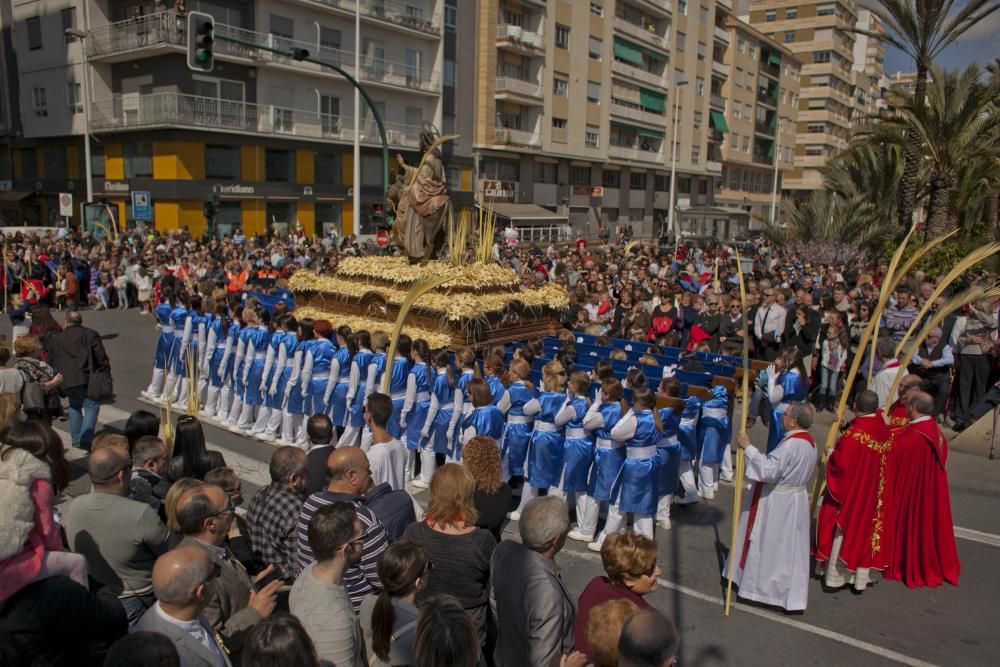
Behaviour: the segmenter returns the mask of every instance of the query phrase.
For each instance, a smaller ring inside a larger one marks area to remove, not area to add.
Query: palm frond
[[[402,331],[407,315],[412,307],[419,299],[447,281],[447,275],[440,274],[422,279],[413,283],[401,305],[392,329],[389,335],[390,343],[387,353],[387,370],[383,374],[381,392],[388,394],[391,381],[391,365],[395,357],[399,337]]]

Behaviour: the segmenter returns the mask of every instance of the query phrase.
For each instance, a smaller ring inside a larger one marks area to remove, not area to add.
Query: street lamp
[[[675,192],[676,169],[677,153],[677,142],[676,140],[678,129],[680,94],[679,89],[689,82],[685,80],[679,80],[674,82],[674,111],[671,148],[671,161],[668,218],[668,228],[673,235],[674,241],[676,245],[678,235],[675,227],[674,216],[674,210],[676,205],[674,196]]]
[[[64,32],[66,36],[77,38],[81,43],[83,74],[82,90],[84,117],[84,149],[86,192],[86,200],[88,204],[93,202],[93,179],[91,155],[90,106],[89,66],[85,41],[87,34],[84,30],[76,28],[67,28]]]
[[[779,118],[777,124],[775,143],[775,155],[773,169],[773,178],[770,217],[770,224],[773,228],[776,218],[776,206],[778,185],[781,137],[781,132],[783,127],[784,119]]]

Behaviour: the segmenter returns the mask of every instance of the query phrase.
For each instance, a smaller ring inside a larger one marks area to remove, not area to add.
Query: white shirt
[[[405,488],[405,466],[407,455],[407,449],[400,440],[394,439],[385,443],[373,443],[367,453],[373,481],[376,486],[387,481],[393,490],[400,490]]]
[[[876,375],[873,383],[872,390],[878,395],[880,407],[885,408],[894,400],[894,397],[890,397],[889,393],[895,381],[896,376],[901,370],[904,378],[908,374],[906,370],[899,365],[896,359],[887,360],[886,366],[897,364],[891,368],[884,368]]]
[[[158,601],[154,607],[159,618],[179,628],[192,636],[205,646],[205,647],[215,658],[216,664],[222,667],[227,666],[227,661],[219,645],[215,639],[198,619],[187,621],[177,619],[164,612]]]

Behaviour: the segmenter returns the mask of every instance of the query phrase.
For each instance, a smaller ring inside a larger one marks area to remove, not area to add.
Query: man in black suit
[[[334,448],[333,439],[334,431],[331,419],[326,414],[318,413],[309,418],[307,425],[307,434],[309,442],[309,450],[307,455],[308,471],[308,482],[304,493],[307,497],[327,487],[329,480],[327,472],[327,461]]]
[[[63,377],[62,392],[69,400],[69,418],[72,446],[89,450],[94,436],[100,405],[96,400],[88,398],[87,393],[89,379],[92,372],[101,371],[110,372],[110,362],[99,335],[96,331],[83,326],[81,313],[77,311],[67,312],[65,329],[53,336],[48,346],[49,362]]]

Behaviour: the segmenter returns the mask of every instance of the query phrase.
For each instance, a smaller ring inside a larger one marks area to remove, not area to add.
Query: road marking
[[[734,602],[732,608],[741,612],[779,623],[805,632],[847,645],[895,662],[916,667],[937,667],[933,664],[857,638],[797,620],[765,609]],[[698,591],[659,577],[656,582],[662,587],[720,607],[725,607],[723,598]],[[560,552],[569,556],[599,563],[601,559],[599,555],[584,552],[564,550]]]
[[[267,487],[270,483],[270,478],[268,470],[268,464],[226,448],[210,442],[206,442],[207,448],[218,451],[222,454],[228,467],[232,468],[239,476],[243,480],[260,487]],[[106,424],[127,421],[131,413],[111,405],[101,405],[99,417],[99,423]],[[85,457],[87,453],[82,450],[67,447],[67,458],[74,460]],[[54,429],[68,435],[68,422],[55,424]]]
[[[956,526],[954,530],[957,538],[976,542],[995,547],[1000,547],[1000,535],[993,534],[966,528]]]

